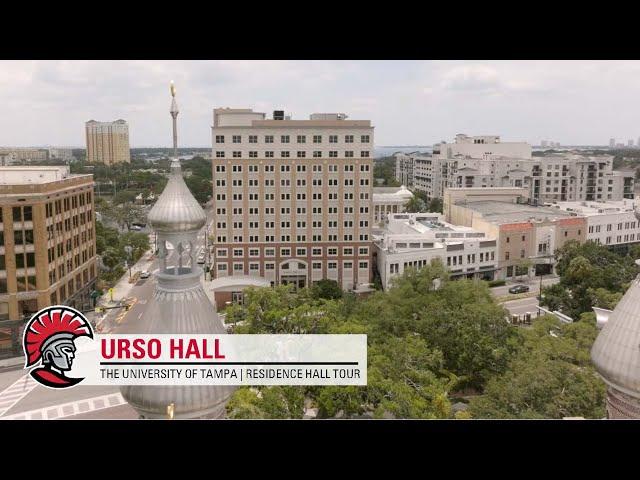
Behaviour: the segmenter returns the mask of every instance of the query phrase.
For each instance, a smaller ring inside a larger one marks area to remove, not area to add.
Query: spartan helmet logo
[[[75,385],[84,379],[66,377],[65,372],[71,370],[76,351],[75,339],[81,336],[86,336],[93,339],[93,329],[82,313],[72,308],[65,306],[55,306],[42,309],[33,316],[25,327],[24,331],[23,346],[26,358],[25,369],[41,362],[41,367],[33,368],[30,372],[31,376],[41,384],[51,388],[67,388]]]

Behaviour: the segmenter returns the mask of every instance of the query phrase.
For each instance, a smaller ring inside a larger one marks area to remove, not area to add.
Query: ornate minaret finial
[[[176,152],[177,147],[176,120],[178,109],[175,100],[175,90],[172,85],[172,96],[171,115],[173,119],[174,157],[171,163],[171,173],[165,188],[148,215],[148,222],[157,234],[159,255],[159,270],[155,277],[157,281],[153,297],[148,302],[142,317],[124,324],[117,329],[118,333],[155,334],[224,334],[226,331],[212,303],[201,284],[202,270],[195,262],[194,254],[199,247],[198,234],[207,221],[207,216],[184,182]],[[225,403],[234,390],[233,386],[208,385],[204,386],[170,385],[164,386],[130,385],[121,387],[121,392],[126,401],[145,418],[179,418],[220,417],[225,416]]]
[[[174,159],[176,160],[178,159],[177,148],[177,116],[179,112],[177,104],[175,98],[176,90],[173,81],[171,81],[170,89],[172,97],[172,101],[171,106],[170,113],[173,119],[173,137]]]

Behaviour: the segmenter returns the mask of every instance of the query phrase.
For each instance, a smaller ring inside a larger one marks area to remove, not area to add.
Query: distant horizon
[[[82,149],[86,150],[86,145],[82,146],[40,145],[0,145],[0,148],[24,148],[47,149]],[[543,146],[539,144],[529,144],[533,147],[538,147],[551,149],[556,148],[579,147],[604,147],[608,149],[611,148],[608,144],[562,144],[558,147],[554,146]],[[415,145],[411,144],[403,145],[396,144],[392,145],[374,145],[374,148],[432,148],[434,144],[429,144]],[[157,148],[172,149],[172,146],[150,145],[145,145],[141,146],[130,146],[130,149],[138,149]],[[193,145],[189,146],[179,146],[178,149],[212,149],[212,146],[202,146]],[[625,148],[629,146],[625,144],[620,147],[614,147],[614,149]],[[633,147],[638,147],[638,145],[633,145]]]

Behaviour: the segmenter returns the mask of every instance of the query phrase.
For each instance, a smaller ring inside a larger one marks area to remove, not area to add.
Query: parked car
[[[509,293],[515,294],[528,292],[530,290],[529,286],[523,285],[515,285],[508,289]]]
[[[131,226],[130,230],[133,231],[141,231],[142,229],[143,228],[138,225],[135,225]]]
[[[140,275],[141,280],[142,279],[145,279],[150,277],[150,272],[146,271],[142,271]]]

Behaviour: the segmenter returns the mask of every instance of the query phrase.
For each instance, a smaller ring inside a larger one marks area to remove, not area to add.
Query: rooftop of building
[[[118,119],[114,121],[97,121],[92,119],[88,121],[87,120],[86,124],[124,124],[128,123],[126,121],[122,119]]]
[[[370,120],[347,120],[348,116],[343,113],[312,113],[308,119],[293,119],[282,110],[274,111],[273,118],[268,119],[266,113],[262,112],[256,112],[252,109],[244,108],[214,108],[214,128],[236,128],[251,127],[280,128],[287,127],[294,128],[317,127],[348,128],[358,127],[365,128],[372,128]],[[227,116],[241,117],[227,123],[224,119],[221,123],[219,118]]]
[[[385,233],[389,235],[423,235],[431,238],[446,239],[483,238],[486,234],[470,227],[451,224],[445,221],[443,215],[438,213],[424,212],[422,213],[393,213],[389,215]]]
[[[0,185],[20,185],[43,184],[84,177],[91,178],[92,174],[71,174],[68,166],[4,166],[0,168]]]
[[[549,204],[548,208],[557,209],[569,212],[574,212],[582,216],[589,216],[627,212],[632,212],[635,207],[640,207],[640,198],[634,199],[626,199],[618,201],[603,201],[599,202],[595,201],[575,201],[557,202],[553,204]]]
[[[403,185],[399,187],[373,187],[373,194],[372,198],[374,203],[378,203],[388,201],[407,201],[415,195]]]
[[[574,212],[565,211],[557,208],[538,206],[526,204],[513,203],[490,200],[481,200],[483,201],[457,202],[457,204],[475,211],[481,214],[485,220],[495,224],[500,224],[517,223],[531,221],[552,221],[563,218],[567,218],[578,215]]]

